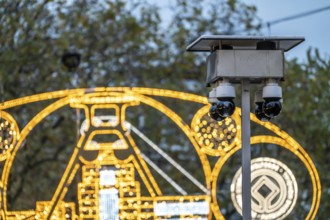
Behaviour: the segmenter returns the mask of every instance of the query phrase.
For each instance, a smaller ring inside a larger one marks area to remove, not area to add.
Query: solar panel
[[[224,35],[202,35],[192,42],[186,47],[186,50],[192,52],[204,52],[211,51],[215,47],[221,48],[224,46],[229,46],[237,50],[255,50],[258,42],[263,41],[273,41],[276,45],[276,50],[288,51],[296,46],[305,40],[305,37],[287,36],[246,36]]]

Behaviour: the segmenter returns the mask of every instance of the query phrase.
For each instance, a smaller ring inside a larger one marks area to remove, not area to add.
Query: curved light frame
[[[216,185],[217,179],[221,171],[221,169],[228,159],[231,156],[241,148],[241,142],[236,140],[234,146],[227,150],[225,154],[221,154],[213,169],[212,169],[207,157],[208,151],[199,146],[195,136],[193,128],[183,122],[181,118],[173,111],[161,103],[152,98],[153,96],[172,98],[208,105],[200,112],[198,117],[202,117],[202,112],[209,108],[207,98],[197,95],[174,91],[161,89],[143,88],[117,87],[109,88],[104,87],[89,89],[78,89],[49,92],[20,98],[4,102],[0,107],[0,111],[14,107],[40,101],[58,99],[42,110],[21,130],[20,137],[9,155],[7,155],[2,174],[0,183],[3,187],[3,192],[2,199],[3,209],[1,215],[6,216],[7,212],[7,207],[6,194],[9,175],[14,159],[21,145],[32,129],[46,117],[57,110],[67,105],[74,105],[77,98],[106,96],[123,97],[128,100],[131,96],[135,101],[140,102],[155,108],[171,119],[185,134],[193,145],[201,161],[204,171],[206,187],[211,191],[212,200],[211,207],[216,219],[224,219],[219,207],[216,197],[217,186]],[[268,122],[261,122],[251,113],[251,120],[256,123],[270,130],[280,137],[270,136],[257,136],[251,137],[251,144],[264,143],[270,143],[278,145],[290,151],[295,155],[303,162],[309,173],[313,187],[313,196],[311,208],[306,219],[314,219],[320,204],[321,190],[321,185],[319,176],[314,164],[309,156],[301,146],[290,136],[276,126]],[[235,119],[236,125],[240,126],[240,119]],[[120,119],[123,126],[125,119]],[[197,115],[193,120],[193,124],[197,117]],[[236,111],[241,111],[238,107]],[[86,122],[88,127],[90,122]],[[77,153],[74,150],[73,154]]]
[[[274,144],[279,146],[290,151],[300,159],[303,163],[307,169],[311,179],[313,190],[313,195],[311,207],[306,219],[315,219],[320,203],[321,197],[321,184],[319,176],[315,166],[313,162],[305,150],[290,136],[285,132],[274,125],[268,122],[262,122],[258,120],[254,114],[250,114],[251,120],[261,125],[274,132],[274,133],[280,137],[265,135],[255,136],[251,137],[251,145],[262,143]],[[215,215],[216,219],[225,219],[220,210],[220,207],[217,201],[216,196],[216,190],[217,184],[217,180],[220,174],[222,168],[229,158],[235,153],[241,149],[242,145],[240,144],[233,148],[223,157],[219,158],[214,167],[212,171],[212,204],[212,208]]]

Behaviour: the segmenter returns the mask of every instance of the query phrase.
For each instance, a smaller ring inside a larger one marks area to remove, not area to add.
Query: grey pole
[[[242,118],[242,128],[241,132],[242,140],[242,198],[242,212],[243,220],[251,220],[251,157],[250,134],[250,84],[249,79],[242,79],[242,104],[241,108],[242,108],[241,112]]]

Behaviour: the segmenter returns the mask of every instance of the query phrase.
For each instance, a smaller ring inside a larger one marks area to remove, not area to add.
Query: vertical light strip
[[[118,190],[114,188],[110,188],[112,189],[105,189],[99,190],[99,202],[100,216],[100,220],[119,220],[119,205]]]

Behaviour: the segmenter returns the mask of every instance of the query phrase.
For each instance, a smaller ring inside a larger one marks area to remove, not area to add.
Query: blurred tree
[[[176,1],[171,7],[171,14],[164,16],[173,18],[166,23],[162,21],[159,7],[148,2],[135,0],[125,1],[121,0],[109,1],[88,0],[66,1],[24,1],[2,1],[0,9],[1,17],[1,46],[0,61],[6,65],[1,65],[2,82],[5,82],[5,99],[15,98],[28,94],[77,87],[112,86],[138,86],[159,87],[186,90],[192,89],[187,80],[195,80],[198,85],[201,81],[201,71],[204,65],[196,63],[196,54],[184,53],[187,40],[202,33],[234,33],[235,24],[240,28],[249,32],[255,32],[260,26],[259,20],[255,16],[255,8],[236,1],[220,1],[211,3],[207,1]],[[62,66],[60,61],[63,54],[72,51],[80,53],[82,62],[79,69],[75,72],[68,73]],[[13,85],[20,85],[19,88]]]
[[[321,57],[317,49],[314,50],[310,49],[307,52],[307,61],[301,64],[295,59],[288,61],[286,65],[286,76],[283,88],[284,105],[282,114],[274,122],[295,138],[306,150],[311,156],[319,172],[322,185],[322,198],[319,212],[318,219],[326,219],[330,216],[329,207],[330,205],[327,199],[330,191],[330,175],[327,173],[330,168],[329,163],[325,162],[330,155],[330,139],[328,138],[330,133],[330,76],[330,60]]]

